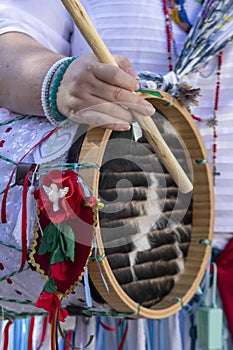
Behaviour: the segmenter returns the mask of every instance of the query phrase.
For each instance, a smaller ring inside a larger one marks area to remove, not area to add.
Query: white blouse
[[[130,0],[83,0],[82,2],[97,30],[111,52],[124,55],[130,58],[136,70],[147,70],[164,74],[168,72],[167,43],[165,32],[165,21],[162,0]],[[20,31],[28,34],[50,49],[66,55],[82,55],[91,51],[70,17],[67,13],[62,3],[56,0],[20,0],[10,0],[6,1],[0,0],[0,33],[11,31]],[[233,48],[231,44],[224,52],[219,107],[217,133],[217,170],[222,174],[216,177],[215,196],[215,232],[232,232],[233,220],[233,188],[232,184],[233,162],[233,121],[232,114],[233,102],[232,95],[233,67],[232,52]],[[202,118],[213,118],[217,66],[217,62],[214,58],[204,70],[202,76],[198,73],[190,75],[195,87],[200,87],[202,95],[199,99],[199,106],[191,109],[194,114]],[[209,154],[209,161],[212,161],[212,129],[204,123],[198,123]],[[201,5],[196,0],[187,0],[185,5],[189,20],[193,23]],[[173,24],[176,49],[179,52],[184,42],[186,34]],[[173,54],[174,63],[176,58]]]

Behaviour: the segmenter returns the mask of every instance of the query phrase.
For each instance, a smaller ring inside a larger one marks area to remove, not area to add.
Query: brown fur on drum
[[[99,189],[100,198],[105,204],[104,210],[100,212],[100,221],[101,233],[106,255],[114,276],[125,292],[136,302],[151,308],[170,292],[175,283],[177,276],[183,271],[184,261],[190,239],[192,221],[191,206],[186,207],[185,195],[178,194],[177,187],[143,136],[136,142],[131,141],[131,132],[114,132],[108,145],[107,145],[100,178]],[[166,136],[172,145],[174,153],[180,162],[187,169],[181,147],[176,135],[172,133]],[[160,132],[163,128],[163,118],[160,117]]]

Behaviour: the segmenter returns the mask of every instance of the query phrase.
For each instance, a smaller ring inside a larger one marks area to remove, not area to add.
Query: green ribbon
[[[35,116],[29,115],[25,115],[23,116],[22,116],[8,120],[5,121],[0,123],[0,126],[8,125],[16,121],[24,120],[25,119],[29,119]]]
[[[163,96],[159,91],[155,90],[151,90],[147,89],[149,90],[145,89],[146,90],[142,89],[140,89],[135,92],[139,92],[148,94],[161,98],[163,98]]]
[[[122,318],[136,316],[138,315],[140,308],[140,304],[137,304],[137,308],[136,311],[131,313],[131,312],[126,313],[116,312],[110,312],[100,311],[86,310],[82,310],[82,314],[86,316],[102,316],[113,317]]]
[[[196,162],[198,164],[205,164],[209,162],[208,159],[208,158],[204,159],[197,159]]]

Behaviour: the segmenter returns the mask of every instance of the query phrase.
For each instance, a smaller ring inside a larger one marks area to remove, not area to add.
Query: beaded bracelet
[[[58,68],[67,58],[63,58],[54,63],[49,70],[46,75],[43,82],[41,92],[41,101],[43,110],[46,117],[53,125],[57,126],[59,125],[55,120],[50,113],[49,102],[48,95],[49,97],[49,90],[52,79],[54,75],[54,74]]]
[[[57,95],[58,89],[65,73],[70,64],[78,57],[76,56],[68,58],[59,66],[60,70],[57,73],[54,79],[52,84],[50,85],[49,98],[49,106],[51,109],[52,113],[56,118],[57,121],[63,121],[67,119],[67,118],[60,113],[57,107],[57,103],[56,98],[57,100]]]
[[[76,57],[72,57],[68,58],[66,57],[59,60],[53,64],[47,73],[45,77],[42,85],[41,94],[41,101],[43,110],[46,117],[50,122],[52,124],[56,126],[65,125],[67,118],[60,113],[57,108],[56,99],[58,88],[65,72],[68,67],[71,63]],[[57,71],[60,66],[62,69],[58,74],[58,79],[52,84],[52,88],[50,92],[51,84],[52,80],[56,71]],[[49,112],[51,107],[52,112],[54,116]],[[58,119],[58,120],[54,117],[55,115]]]

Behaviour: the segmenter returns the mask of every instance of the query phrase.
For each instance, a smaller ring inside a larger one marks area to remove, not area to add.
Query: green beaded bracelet
[[[57,121],[63,121],[67,119],[67,117],[66,117],[59,112],[57,105],[57,95],[60,84],[66,71],[69,66],[78,56],[74,56],[69,58],[68,58],[60,65],[59,70],[56,75],[54,79],[52,84],[50,85],[49,96],[49,106],[51,110]]]

